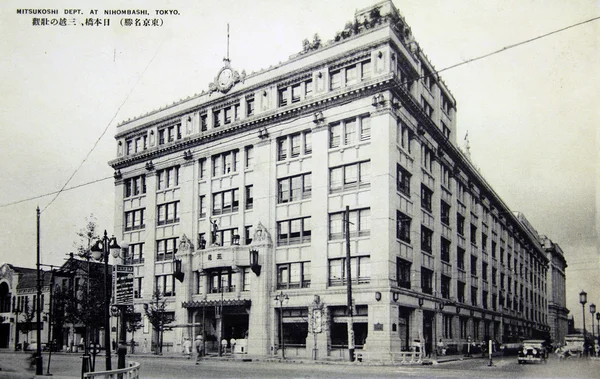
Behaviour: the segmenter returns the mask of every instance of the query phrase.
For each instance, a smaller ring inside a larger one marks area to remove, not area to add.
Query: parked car
[[[547,356],[548,354],[546,349],[544,340],[524,340],[523,343],[523,348],[519,351],[518,356],[518,363],[521,364],[529,362],[541,362],[546,363]]]

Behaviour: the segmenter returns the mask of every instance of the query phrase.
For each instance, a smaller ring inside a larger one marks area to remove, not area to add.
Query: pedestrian
[[[237,342],[235,338],[231,338],[230,341],[230,350],[232,354],[235,352],[235,346]]]
[[[187,359],[190,359],[191,355],[191,350],[192,344],[190,339],[186,337],[184,340],[183,345],[183,353],[186,357],[187,355]]]
[[[146,354],[147,352],[148,342],[146,338],[144,339],[143,348],[143,353]]]
[[[196,351],[197,355],[196,360],[196,365],[198,365],[204,353],[204,344],[202,335],[197,335],[194,344]]]

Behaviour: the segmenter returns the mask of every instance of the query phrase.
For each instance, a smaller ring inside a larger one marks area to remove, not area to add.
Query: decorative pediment
[[[193,244],[191,240],[184,234],[183,235],[180,241],[178,249],[178,253],[186,254],[189,253],[193,252],[195,249]]]
[[[263,226],[261,222],[259,222],[255,230],[252,242],[252,245],[259,244],[272,244],[272,241],[271,236],[267,229]]]

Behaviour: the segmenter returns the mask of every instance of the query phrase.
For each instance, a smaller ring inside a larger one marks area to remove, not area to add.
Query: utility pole
[[[354,341],[353,318],[352,289],[351,280],[352,280],[351,271],[350,235],[349,206],[346,206],[344,217],[345,240],[346,244],[346,273],[347,295],[348,319],[348,344],[349,360],[354,362]]]
[[[36,304],[37,328],[36,332],[37,344],[37,350],[35,362],[36,362],[36,375],[43,375],[43,365],[41,345],[41,289],[40,266],[41,261],[40,252],[40,210],[39,205],[36,210],[37,230],[37,295]]]

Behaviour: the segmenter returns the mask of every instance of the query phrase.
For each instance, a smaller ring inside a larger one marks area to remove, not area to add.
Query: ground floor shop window
[[[348,348],[348,325],[346,322],[342,323],[337,323],[335,322],[331,324],[330,334],[331,332],[331,347],[335,349],[335,348],[342,349]],[[368,335],[368,324],[365,322],[356,322],[353,324],[354,336],[354,343],[356,348],[362,348],[366,342]]]

